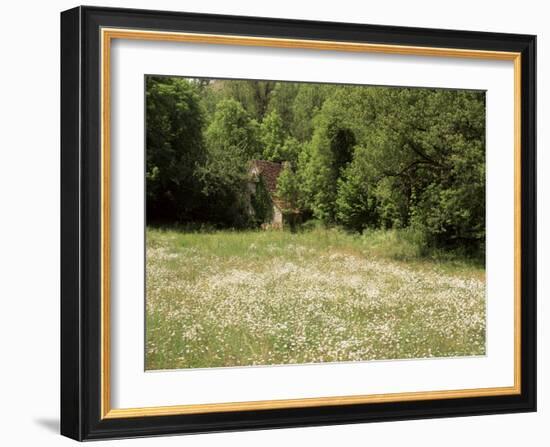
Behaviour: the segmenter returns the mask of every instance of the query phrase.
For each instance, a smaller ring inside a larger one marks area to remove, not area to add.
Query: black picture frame
[[[78,7],[61,13],[61,434],[79,440],[291,427],[536,411],[536,189],[536,36],[524,35],[293,20],[92,7]],[[379,44],[521,53],[521,333],[521,385],[519,394],[507,395],[311,407],[138,417],[102,418],[101,401],[101,184],[100,140],[101,136],[100,30],[105,27],[180,32]]]

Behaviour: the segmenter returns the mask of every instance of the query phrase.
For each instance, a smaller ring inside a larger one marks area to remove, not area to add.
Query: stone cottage
[[[262,226],[265,228],[275,228],[282,229],[284,225],[291,221],[295,222],[298,211],[286,212],[282,210],[288,210],[288,206],[285,206],[285,203],[277,197],[277,180],[280,174],[286,167],[286,162],[280,163],[262,160],[254,160],[250,162],[249,173],[249,188],[250,194],[255,194],[261,178],[262,179],[270,196],[273,208],[272,218],[271,222],[267,222]]]

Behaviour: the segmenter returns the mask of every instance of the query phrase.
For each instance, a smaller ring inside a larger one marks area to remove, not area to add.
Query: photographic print
[[[156,370],[476,356],[486,355],[485,240],[485,91],[356,85],[259,80],[208,79],[149,75],[145,77],[146,135],[146,337],[145,370]]]

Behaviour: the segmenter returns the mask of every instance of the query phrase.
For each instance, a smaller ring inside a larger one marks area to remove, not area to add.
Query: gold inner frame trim
[[[462,49],[310,40],[152,31],[111,28],[101,28],[101,35],[101,248],[101,369],[100,373],[101,393],[101,419],[170,415],[294,408],[422,400],[511,395],[521,394],[521,189],[521,53]],[[110,327],[110,127],[110,97],[111,43],[113,39],[121,39],[264,47],[374,53],[401,55],[462,58],[513,61],[514,65],[514,285],[514,386],[485,388],[379,394],[272,400],[132,408],[111,408]]]

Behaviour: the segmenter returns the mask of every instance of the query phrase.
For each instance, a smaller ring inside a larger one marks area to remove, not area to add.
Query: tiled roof
[[[251,163],[251,169],[255,169],[257,174],[262,176],[269,192],[272,196],[276,193],[277,187],[277,179],[283,168],[283,165],[280,163],[262,160],[253,160]]]

